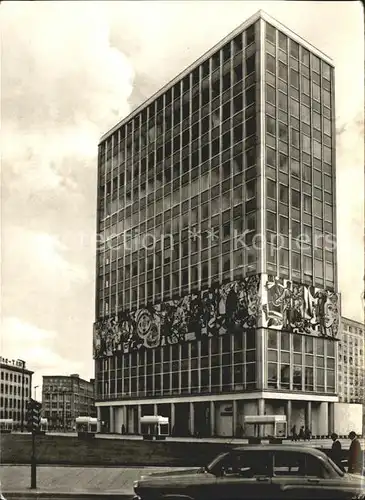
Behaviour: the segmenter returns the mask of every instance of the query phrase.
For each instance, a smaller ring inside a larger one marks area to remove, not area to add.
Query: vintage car
[[[343,473],[326,454],[313,448],[302,446],[289,446],[279,445],[249,445],[233,449],[220,455],[206,466],[199,468],[156,473],[144,476],[134,483],[135,500],[224,500],[236,500],[246,498],[286,499],[341,499],[364,498],[365,486],[365,476]]]

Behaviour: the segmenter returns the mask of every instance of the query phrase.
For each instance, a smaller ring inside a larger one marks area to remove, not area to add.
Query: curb
[[[78,499],[91,500],[106,500],[110,499],[117,500],[132,500],[134,496],[133,492],[107,491],[108,492],[86,491],[66,492],[58,491],[60,492],[41,490],[32,490],[13,491],[3,491],[3,495],[6,500],[11,500],[46,499],[68,500],[70,499],[74,500]]]

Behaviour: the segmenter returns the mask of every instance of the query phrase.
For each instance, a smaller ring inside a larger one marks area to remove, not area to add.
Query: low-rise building
[[[26,361],[18,359],[9,359],[4,357],[0,357],[0,418],[5,419],[13,419],[14,428],[22,428],[22,421],[25,422],[26,403],[31,396],[32,380],[32,376],[34,372],[26,368]]]
[[[96,416],[95,408],[94,404],[95,400],[94,391],[94,378],[89,381],[83,379],[77,374],[71,374],[70,376],[60,375],[43,376],[42,398],[43,410],[43,416],[48,419],[50,429],[55,429],[72,430],[75,425],[75,419],[79,416]]]
[[[341,329],[339,346],[338,351],[338,390],[340,402],[357,403],[365,404],[365,354],[364,350],[365,340],[365,332],[364,325],[359,322],[343,317],[341,323]]]

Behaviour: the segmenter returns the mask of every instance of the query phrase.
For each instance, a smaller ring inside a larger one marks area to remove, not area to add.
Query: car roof
[[[250,451],[280,451],[300,453],[306,453],[320,457],[327,456],[323,452],[317,449],[308,446],[304,446],[272,444],[260,444],[256,445],[247,445],[233,448],[233,451],[237,452]]]

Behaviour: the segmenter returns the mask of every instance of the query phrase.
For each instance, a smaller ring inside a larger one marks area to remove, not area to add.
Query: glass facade
[[[313,284],[321,288],[334,289],[336,275],[335,262],[334,163],[334,143],[332,138],[334,114],[333,106],[334,82],[333,68],[328,64],[269,24],[265,22],[265,166],[266,188],[266,238],[269,243],[266,249],[266,268],[268,272],[303,283]]]
[[[269,23],[259,20],[231,38],[135,113],[106,137],[99,146],[98,175],[98,236],[96,303],[96,318],[99,323],[121,315],[131,332],[136,329],[129,312],[172,301],[254,275],[278,276],[283,281],[272,286],[270,307],[274,320],[277,310],[293,324],[297,306],[307,323],[324,294],[318,294],[317,289],[336,291],[334,123],[334,78],[332,66]],[[294,391],[334,394],[336,389],[336,350],[333,338],[291,333],[283,328],[272,330],[263,326],[226,329],[225,333],[169,345],[115,352],[108,356],[95,356],[97,398],[105,400],[261,390]],[[289,315],[287,306],[275,304],[275,292],[284,289],[291,302]],[[313,317],[323,332],[326,324]],[[99,343],[106,342],[100,327]],[[299,285],[292,288],[284,279]]]
[[[98,394],[103,394],[110,400],[117,399],[206,394],[216,394],[234,392],[248,392],[258,389],[275,389],[283,391],[299,391],[323,393],[335,393],[335,344],[324,339],[269,330],[265,330],[263,334],[267,339],[267,376],[263,388],[258,380],[256,340],[252,332],[229,334],[196,342],[164,346],[164,348],[136,351],[113,358],[96,360],[99,377],[97,390]]]
[[[97,313],[98,317],[145,304],[172,298],[216,282],[228,281],[245,272],[257,272],[258,254],[252,248],[235,250],[232,237],[235,230],[240,234],[248,229],[247,241],[251,240],[257,229],[257,150],[256,146],[257,114],[256,34],[259,26],[253,25],[167,91],[103,143],[99,150],[99,236],[97,301],[99,305]],[[197,237],[190,237],[196,231]]]
[[[98,370],[100,374],[98,392],[106,394],[111,399],[119,399],[125,397],[150,397],[215,393],[252,390],[257,387],[256,372],[256,344],[254,332],[240,333],[233,335],[226,335],[183,344],[167,345],[162,348],[137,351],[132,352],[119,357],[106,360],[97,360]]]

